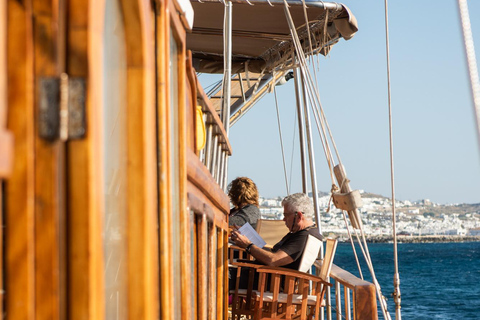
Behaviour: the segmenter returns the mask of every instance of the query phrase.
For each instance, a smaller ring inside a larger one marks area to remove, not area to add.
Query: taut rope
[[[287,173],[285,156],[284,151],[283,141],[282,134],[280,117],[278,103],[275,85],[273,85],[273,88],[275,100],[276,111],[278,126],[280,141],[282,156],[285,179],[285,180],[287,195],[289,195],[289,187]]]

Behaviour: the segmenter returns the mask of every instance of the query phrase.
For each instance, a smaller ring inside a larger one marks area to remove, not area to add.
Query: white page
[[[256,232],[251,225],[248,222],[238,229],[238,232],[247,237],[252,243],[258,247],[263,248],[266,244],[266,243],[260,235]]]

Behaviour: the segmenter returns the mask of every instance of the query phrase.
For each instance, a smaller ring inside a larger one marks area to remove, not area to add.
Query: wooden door
[[[152,10],[150,1],[106,0],[7,0],[6,6],[0,4],[0,15],[7,18],[6,39],[0,34],[0,49],[6,48],[7,67],[0,65],[0,71],[6,69],[8,76],[7,127],[14,136],[13,166],[6,181],[3,195],[5,223],[5,313],[8,319],[148,319],[158,319],[158,235],[156,133],[154,59]],[[51,91],[45,92],[45,81],[57,80],[68,88],[75,78],[85,83],[85,90],[80,93],[85,117],[84,134],[73,138],[56,134],[46,137],[40,133],[45,123],[42,106],[55,106],[55,101],[41,99]],[[2,118],[4,109],[0,100],[0,138],[4,137]]]
[[[93,1],[69,0],[67,63],[69,75],[87,78],[87,98],[86,109],[88,128],[84,139],[68,142],[68,209],[70,218],[69,227],[69,319],[157,319],[159,311],[158,266],[158,240],[156,130],[155,105],[153,31],[152,10],[150,1],[107,0]]]
[[[64,301],[66,284],[64,280],[66,275],[65,234],[66,230],[65,217],[65,143],[58,140],[44,140],[38,134],[39,109],[37,108],[39,96],[35,94],[41,81],[49,77],[58,77],[65,70],[63,45],[64,41],[61,25],[64,11],[63,2],[46,0],[18,2],[8,0],[7,5],[7,46],[8,102],[7,125],[15,138],[14,157],[12,172],[5,184],[5,280],[6,294],[5,311],[11,319],[63,319],[66,311]]]

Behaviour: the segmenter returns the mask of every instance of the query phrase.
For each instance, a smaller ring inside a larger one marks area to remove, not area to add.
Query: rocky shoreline
[[[418,236],[414,236],[401,235],[397,236],[397,243],[436,243],[459,242],[469,242],[480,241],[480,236],[470,236],[448,235],[438,235]],[[366,238],[367,242],[374,243],[386,243],[393,242],[393,236],[367,236]]]

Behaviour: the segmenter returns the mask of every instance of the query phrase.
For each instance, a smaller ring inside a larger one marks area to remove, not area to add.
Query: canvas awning
[[[245,64],[250,72],[271,72],[291,59],[294,50],[288,25],[284,10],[284,0],[270,0],[271,6],[267,0],[233,0],[232,33],[232,73],[245,72]],[[195,69],[200,72],[213,73],[223,73],[223,45],[224,3],[217,0],[190,0],[194,11],[194,22],[192,32],[187,34],[187,49],[192,50]],[[307,14],[314,53],[324,53],[342,37],[347,40],[351,38],[358,29],[356,20],[347,7],[341,4],[310,0],[305,0],[307,8]],[[296,0],[288,0],[289,8],[299,36],[307,52],[309,51],[307,26],[302,1]],[[328,15],[327,27],[325,31],[325,19]]]

